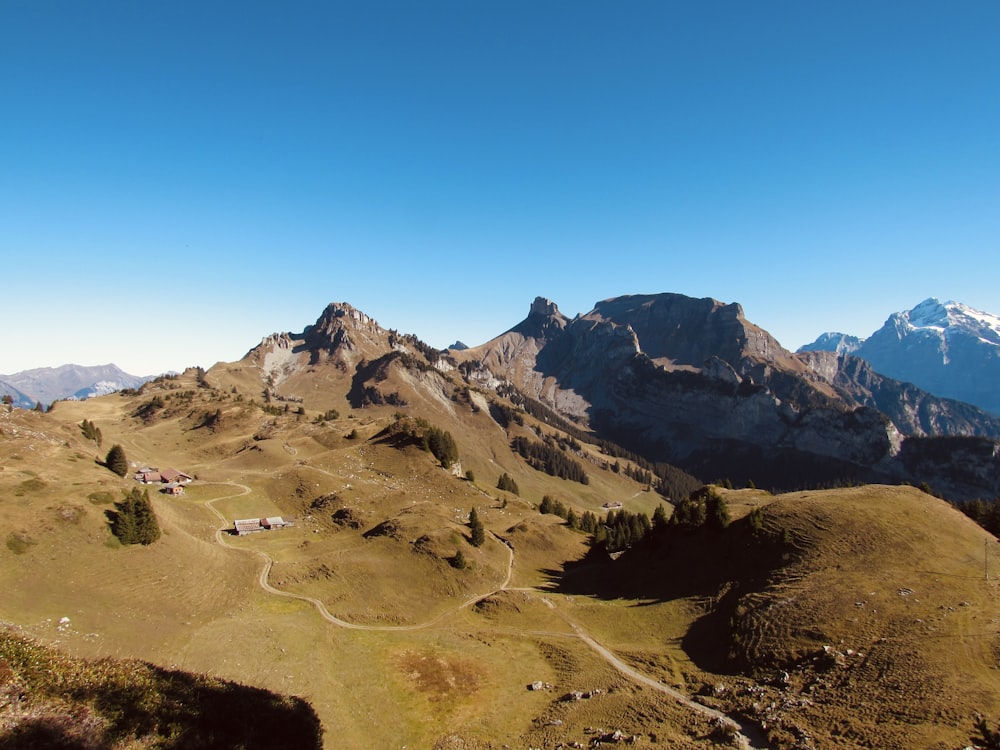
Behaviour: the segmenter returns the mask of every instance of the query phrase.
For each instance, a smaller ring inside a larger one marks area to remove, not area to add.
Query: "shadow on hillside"
[[[31,748],[96,748],[128,746],[137,738],[155,738],[156,747],[166,750],[193,750],[215,748],[318,750],[322,747],[322,727],[314,708],[302,698],[280,695],[267,690],[186,672],[169,670],[141,662],[106,659],[94,662],[65,659],[55,652],[9,636],[0,642],[9,660],[9,679],[17,683],[24,699],[32,708],[31,715],[0,732],[0,750]]]
[[[563,594],[594,597],[606,600],[629,599],[638,600],[634,606],[649,606],[668,601],[686,600],[703,612],[691,625],[682,640],[682,647],[699,668],[716,673],[734,672],[741,666],[731,653],[732,633],[731,621],[743,596],[762,590],[780,566],[783,549],[776,541],[754,536],[745,521],[737,521],[725,530],[672,531],[632,548],[615,561],[602,550],[593,549],[579,561],[566,563],[561,570],[543,570],[552,589]]]

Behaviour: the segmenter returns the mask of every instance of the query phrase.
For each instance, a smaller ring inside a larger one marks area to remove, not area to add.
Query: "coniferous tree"
[[[655,533],[662,533],[666,528],[669,522],[669,521],[662,503],[657,505],[652,518],[652,527]]]
[[[140,491],[138,487],[133,487],[131,491],[125,495],[121,501],[115,504],[115,511],[110,511],[111,523],[111,531],[123,545],[137,544],[148,545],[158,540],[161,534],[156,517],[149,498],[148,489]]]
[[[580,520],[573,508],[568,508],[565,518],[567,525],[574,529],[579,527]]]
[[[424,448],[433,454],[444,467],[449,467],[458,461],[459,456],[456,442],[449,432],[435,427],[429,427],[424,434],[422,443]]]
[[[133,489],[132,493],[135,497],[136,524],[138,536],[138,543],[145,545],[151,544],[160,538],[161,532],[149,497],[148,488],[140,495],[137,487]]]
[[[497,488],[501,490],[511,492],[514,494],[520,494],[518,486],[513,478],[509,476],[505,471],[500,476],[498,481]]]
[[[470,512],[469,524],[471,532],[471,537],[470,541],[473,546],[478,547],[484,543],[485,539],[485,530],[483,525],[474,506]]]
[[[137,543],[139,536],[135,508],[135,502],[132,495],[127,495],[123,500],[115,504],[115,511],[111,511],[111,533],[124,545]]]
[[[119,444],[115,444],[109,451],[105,460],[105,466],[110,470],[121,477],[125,477],[128,472],[128,462],[124,450]]]
[[[101,431],[91,420],[84,419],[80,426],[84,437],[95,442],[98,447],[101,447],[102,437]]]
[[[725,529],[730,524],[730,517],[727,504],[723,497],[714,491],[710,490],[705,499],[706,522],[709,527],[717,529]]]

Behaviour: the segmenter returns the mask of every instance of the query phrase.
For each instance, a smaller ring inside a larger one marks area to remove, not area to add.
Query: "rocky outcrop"
[[[373,348],[377,351],[367,353],[377,355],[383,353],[387,346],[387,333],[373,318],[345,303],[331,303],[325,309],[315,324],[306,327],[302,335],[304,347],[312,353],[314,362],[326,354],[339,353],[346,356],[356,353],[363,353],[366,348]]]

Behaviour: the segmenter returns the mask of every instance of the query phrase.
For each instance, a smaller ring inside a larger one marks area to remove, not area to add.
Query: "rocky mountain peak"
[[[563,331],[570,320],[560,312],[556,304],[549,299],[539,296],[531,304],[527,318],[519,324],[510,330],[510,332],[519,333],[527,338],[538,339],[546,339]]]
[[[834,351],[853,354],[869,362],[876,372],[904,382],[912,383],[937,396],[965,401],[995,414],[1000,414],[1000,395],[993,386],[1000,371],[1000,316],[980,311],[961,303],[951,301],[943,303],[931,296],[911,309],[891,314],[883,326],[866,339],[843,338],[857,343],[850,348],[841,348],[835,335],[824,335],[800,351]]]
[[[710,358],[719,358],[735,366],[747,360],[770,361],[791,357],[770,334],[746,320],[742,307],[736,303],[726,304],[711,298],[693,298],[671,292],[652,295],[629,295],[600,301],[585,318],[608,320],[620,325],[628,325],[634,330],[642,351],[652,359],[668,359],[676,364],[702,368]]]
[[[813,352],[833,352],[837,354],[850,354],[856,352],[863,343],[863,339],[839,332],[827,332],[820,335],[813,343],[802,346],[798,349],[798,353]]]
[[[302,337],[310,350],[325,350],[331,352],[339,350],[354,351],[358,343],[357,339],[370,340],[374,337],[381,338],[387,334],[374,319],[345,302],[328,304],[314,325],[307,326]]]

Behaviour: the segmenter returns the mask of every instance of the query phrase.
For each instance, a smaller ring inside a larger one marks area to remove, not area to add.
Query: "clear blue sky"
[[[237,359],[272,331],[301,331],[332,301],[348,301],[390,328],[416,334],[434,346],[481,343],[522,320],[536,294],[550,298],[572,317],[607,296],[668,291],[741,303],[748,317],[793,350],[828,329],[868,336],[892,313],[934,295],[1000,314],[1000,2],[867,2],[594,2],[583,0],[417,2],[0,0],[0,253],[2,259],[0,374],[43,365],[115,363],[137,375]]]

